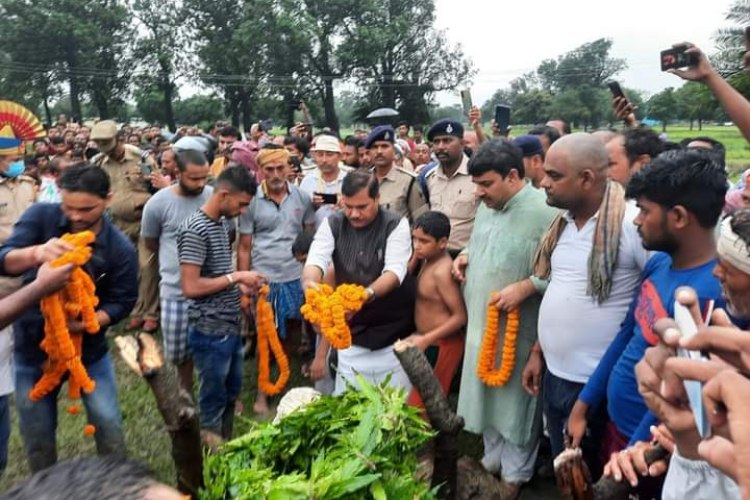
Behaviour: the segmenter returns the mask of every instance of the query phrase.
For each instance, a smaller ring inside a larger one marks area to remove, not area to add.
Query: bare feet
[[[267,397],[263,394],[259,393],[253,406],[253,411],[256,415],[260,416],[265,417],[269,416],[270,412],[270,407],[269,409]]]

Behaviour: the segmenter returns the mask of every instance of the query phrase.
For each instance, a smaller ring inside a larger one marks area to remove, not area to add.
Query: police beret
[[[433,124],[429,130],[427,135],[428,141],[433,141],[436,136],[453,136],[463,139],[464,127],[460,122],[450,119],[442,119]]]
[[[94,141],[98,140],[102,140],[106,141],[115,138],[117,133],[117,126],[115,122],[111,120],[103,120],[96,123],[91,130],[90,139]]]
[[[521,149],[524,157],[528,157],[544,153],[542,144],[537,135],[523,135],[515,138],[511,141],[514,145]]]
[[[370,133],[365,141],[365,148],[371,148],[374,142],[379,141],[385,141],[389,142],[393,144],[395,140],[395,131],[393,127],[389,125],[381,125],[374,128]]]

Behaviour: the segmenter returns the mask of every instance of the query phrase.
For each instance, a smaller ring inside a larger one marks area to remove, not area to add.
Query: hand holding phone
[[[469,89],[464,89],[460,91],[461,96],[464,115],[468,116],[471,110],[473,104],[472,101],[471,94]]]
[[[616,97],[625,98],[625,95],[618,81],[608,81],[607,85],[613,97]]]
[[[495,106],[495,115],[494,120],[500,136],[507,137],[509,131],[510,125],[510,118],[511,110],[510,106],[499,104]]]
[[[697,54],[687,52],[689,45],[680,45],[678,46],[664,50],[660,53],[661,69],[662,71],[666,71],[670,69],[675,69],[684,68],[697,65],[699,63]]]
[[[327,193],[313,192],[314,196],[318,196],[322,198],[323,202],[323,204],[331,204],[335,205],[338,201],[338,195],[334,193],[328,194]]]

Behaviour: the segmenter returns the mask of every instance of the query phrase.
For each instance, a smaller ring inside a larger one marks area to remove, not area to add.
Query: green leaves
[[[416,452],[432,435],[427,424],[416,409],[405,405],[403,392],[384,386],[375,386],[359,378],[360,391],[351,390],[338,397],[324,396],[306,407],[288,415],[275,426],[270,423],[256,424],[247,434],[225,444],[218,454],[206,456],[204,475],[205,486],[200,495],[203,500],[246,498],[311,499],[395,499],[435,498],[428,485],[414,480],[417,463]]]

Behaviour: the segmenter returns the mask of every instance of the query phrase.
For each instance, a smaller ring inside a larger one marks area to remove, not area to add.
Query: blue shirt
[[[608,349],[588,382],[578,397],[593,407],[599,406],[606,395],[609,416],[619,431],[630,439],[631,443],[650,439],[650,426],[658,422],[646,406],[639,392],[635,372],[635,365],[642,359],[646,349],[657,344],[659,340],[652,327],[658,319],[674,316],[674,295],[677,287],[688,286],[696,290],[705,317],[709,301],[715,301],[715,307],[723,307],[720,283],[711,273],[716,264],[715,260],[694,268],[676,270],[671,267],[670,255],[658,252],[649,260],[643,272],[638,295],[631,304],[625,320],[617,336]]]
[[[128,316],[136,301],[138,292],[138,267],[135,249],[129,239],[104,218],[103,225],[93,245],[92,259],[82,268],[93,278],[99,302],[97,309],[107,313],[113,325]],[[0,249],[0,274],[7,275],[4,266],[6,255],[12,250],[42,244],[51,239],[70,232],[70,225],[59,204],[37,203],[28,208],[17,222],[11,235]],[[46,354],[38,347],[44,336],[44,322],[40,309],[37,305],[26,310],[14,325],[15,357],[21,364],[40,365],[46,360]],[[84,365],[92,363],[104,356],[108,349],[105,336],[107,328],[103,327],[97,334],[83,334],[82,357]],[[37,269],[32,269],[24,275],[24,284],[34,280]]]

